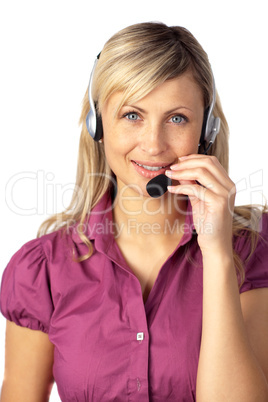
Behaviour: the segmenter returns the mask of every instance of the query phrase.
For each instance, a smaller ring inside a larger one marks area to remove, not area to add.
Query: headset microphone
[[[167,191],[167,187],[171,185],[172,185],[172,180],[169,178],[164,174],[160,174],[149,181],[146,186],[146,189],[149,195],[154,198],[157,198],[161,196]]]

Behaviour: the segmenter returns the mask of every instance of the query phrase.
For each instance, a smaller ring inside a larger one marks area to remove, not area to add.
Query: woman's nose
[[[165,134],[163,129],[164,128],[159,125],[154,125],[149,127],[141,134],[140,139],[140,145],[141,149],[149,155],[152,156],[156,156],[160,154],[166,150],[167,148],[167,144],[165,138]]]

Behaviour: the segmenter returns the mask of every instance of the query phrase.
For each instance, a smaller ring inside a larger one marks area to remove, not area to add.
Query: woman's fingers
[[[166,175],[174,180],[178,181],[178,185],[171,186],[167,187],[169,192],[174,193],[188,195],[191,201],[196,198],[210,206],[210,210],[217,210],[217,206],[220,207],[220,205],[227,207],[231,211],[234,206],[235,195],[236,191],[235,184],[232,182],[227,173],[217,159],[217,158],[211,156],[197,155],[188,155],[190,156],[180,158],[180,162],[178,164],[171,166],[171,170],[166,171]]]
[[[208,249],[220,247],[224,244],[229,242],[232,236],[232,218],[235,196],[235,186],[224,169],[215,157],[200,155],[192,155],[180,159],[179,163],[172,166],[170,171],[166,171],[166,175],[177,181],[179,184],[168,187],[168,191],[172,193],[187,195],[191,203],[192,209],[193,222],[198,234],[198,242],[200,247],[203,251]]]
[[[214,193],[207,188],[199,185],[197,184],[189,183],[185,183],[177,186],[169,186],[168,189],[169,192],[177,194],[181,194],[186,195],[192,198],[194,197],[198,199],[207,203],[210,203],[216,201],[216,197]]]
[[[174,175],[168,171],[166,173],[175,179],[179,180],[179,175],[181,179],[190,180],[196,180],[202,185],[206,187],[214,187],[217,192],[219,191],[219,185],[223,187],[228,191],[234,188],[234,183],[230,179],[226,171],[219,162],[216,157],[212,156],[196,155],[190,155],[185,157],[180,158],[178,163],[172,166],[171,167],[171,172],[174,172]]]
[[[200,167],[194,168],[176,171],[167,171],[166,174],[167,176],[180,182],[181,185],[184,181],[194,184],[198,184],[205,188],[212,189],[216,194],[220,194],[224,191],[225,192],[229,192],[224,185],[224,188],[207,169]]]

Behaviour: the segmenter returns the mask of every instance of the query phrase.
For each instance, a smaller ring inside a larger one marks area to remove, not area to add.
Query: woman
[[[157,23],[143,23],[126,28],[112,37],[105,45],[96,63],[89,89],[91,112],[87,93],[84,99],[81,121],[82,126],[76,188],[70,207],[43,224],[38,237],[25,245],[13,256],[3,276],[1,295],[1,309],[7,320],[6,349],[6,369],[1,401],[47,401],[54,379],[62,401],[243,401],[268,401],[268,319],[268,288],[267,214],[251,207],[234,208],[235,186],[228,176],[228,127],[218,98],[213,91],[213,78],[207,55],[196,40],[186,29]],[[161,174],[172,180],[159,197],[149,197],[148,182]],[[94,124],[94,107],[98,114],[97,130]]]

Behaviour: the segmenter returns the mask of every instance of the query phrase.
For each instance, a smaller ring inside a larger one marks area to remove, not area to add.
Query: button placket
[[[149,346],[149,336],[147,328],[147,320],[139,282],[136,277],[130,276],[129,280],[130,284],[128,291],[128,312],[130,328],[130,365],[129,370],[128,391],[133,401],[145,401],[149,401],[148,390],[148,368]]]

